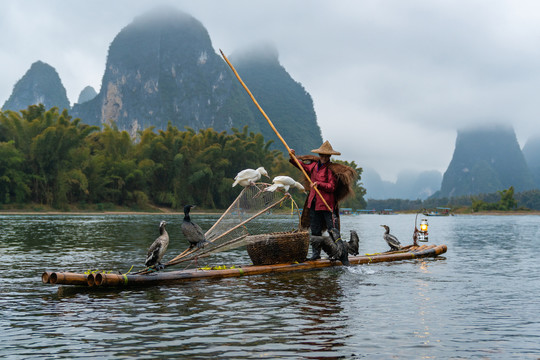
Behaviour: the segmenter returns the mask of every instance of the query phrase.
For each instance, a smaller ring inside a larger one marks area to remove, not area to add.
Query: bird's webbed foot
[[[165,269],[165,265],[160,263],[155,266],[155,267],[157,271],[159,271]]]
[[[200,249],[205,247],[207,243],[208,244],[210,243],[206,240],[201,240],[203,241],[199,241],[197,244],[197,248]]]

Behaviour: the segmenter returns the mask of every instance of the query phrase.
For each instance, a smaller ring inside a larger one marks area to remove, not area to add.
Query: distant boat
[[[385,209],[381,211],[378,213],[381,215],[396,215],[396,213],[392,210],[394,209]]]
[[[357,210],[356,214],[375,214],[378,212],[374,209],[360,209],[362,210]]]
[[[451,213],[451,208],[439,207],[438,206],[435,210],[427,211],[423,212],[423,215],[428,216],[445,216],[454,215],[452,214]]]

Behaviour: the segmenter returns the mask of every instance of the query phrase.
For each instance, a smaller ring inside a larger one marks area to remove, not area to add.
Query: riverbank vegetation
[[[438,207],[445,207],[452,208],[452,213],[467,213],[506,212],[516,212],[523,213],[535,211],[540,211],[540,190],[532,190],[519,193],[516,194],[513,187],[495,193],[485,194],[480,194],[472,196],[463,196],[452,198],[417,200],[389,199],[385,200],[378,200],[368,199],[366,208],[378,211],[385,209],[393,209],[393,211],[408,212],[418,211],[422,209],[432,209]]]
[[[233,178],[240,170],[262,166],[266,168],[270,176],[288,175],[300,181],[301,173],[292,166],[279,150],[270,150],[271,141],[266,141],[261,134],[250,132],[246,126],[241,130],[233,129],[231,133],[205,129],[197,131],[188,128],[182,131],[169,124],[166,130],[155,131],[152,127],[139,131],[134,139],[125,131],[120,131],[114,124],[106,125],[101,129],[83,124],[80,119],[72,119],[67,110],[61,112],[56,108],[46,109],[41,105],[33,105],[19,112],[7,111],[0,112],[0,209],[23,209],[37,211],[55,209],[66,211],[110,211],[127,210],[160,211],[164,209],[180,209],[186,204],[197,204],[200,209],[226,209],[241,191],[239,186],[232,188]],[[365,207],[364,195],[365,191],[360,182],[361,169],[353,162],[340,162],[354,168],[359,176],[355,188],[356,196],[347,200],[345,206],[361,208]],[[303,203],[306,195],[290,191],[300,207]]]

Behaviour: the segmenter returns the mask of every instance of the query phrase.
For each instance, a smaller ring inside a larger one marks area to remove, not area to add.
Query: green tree
[[[27,183],[27,177],[22,168],[24,160],[24,156],[19,150],[15,148],[14,141],[12,140],[8,142],[0,142],[0,203],[4,203],[8,204],[13,202],[22,203],[26,201],[30,193],[30,189]]]
[[[517,206],[517,202],[514,198],[514,187],[510,186],[507,190],[497,191],[501,197],[498,204],[498,209],[501,210],[505,211],[514,210]]]

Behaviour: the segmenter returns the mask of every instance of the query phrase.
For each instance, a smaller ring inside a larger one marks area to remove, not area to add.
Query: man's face
[[[324,154],[320,154],[321,163],[323,163],[323,164],[329,161],[330,159],[330,155]]]

